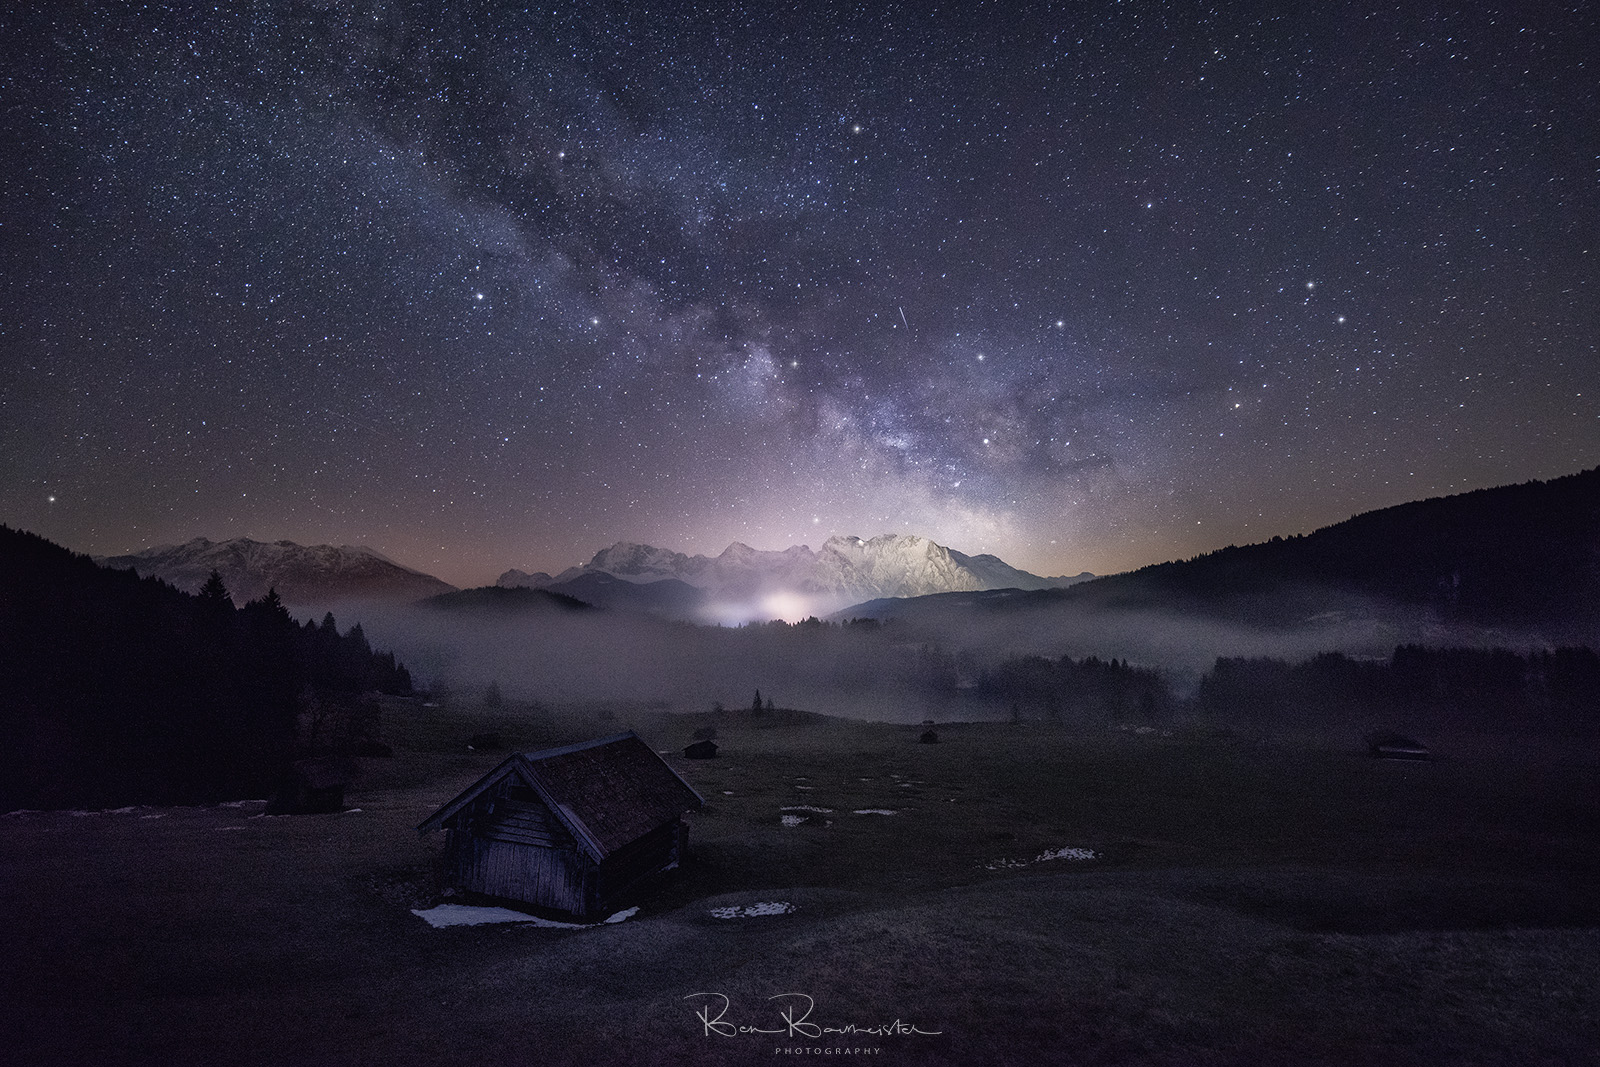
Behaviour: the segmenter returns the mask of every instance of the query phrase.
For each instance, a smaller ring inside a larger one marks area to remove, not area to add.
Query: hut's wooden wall
[[[448,832],[446,861],[456,884],[470,891],[516,900],[579,914],[586,913],[586,868],[593,866],[576,852],[566,848],[544,847],[484,836],[461,830],[452,830]]]
[[[679,860],[684,828],[682,822],[674,821],[660,827],[607,857],[599,866],[596,884],[596,906],[603,906],[615,900],[637,883],[667,869]]]

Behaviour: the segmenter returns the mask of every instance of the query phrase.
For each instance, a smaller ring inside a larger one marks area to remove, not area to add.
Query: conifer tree
[[[213,607],[219,607],[225,604],[229,608],[233,607],[231,596],[218,570],[213,569],[199,591],[199,596],[203,604]]]

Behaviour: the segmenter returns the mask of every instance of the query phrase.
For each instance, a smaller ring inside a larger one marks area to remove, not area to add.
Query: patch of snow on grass
[[[789,827],[793,827],[801,825],[807,820],[805,816],[789,814],[783,814],[781,818],[782,825]]]
[[[1047,850],[1039,855],[1033,862],[1042,862],[1059,859],[1082,861],[1092,860],[1098,858],[1098,854],[1092,850],[1078,847],[1066,847],[1055,850]]]
[[[534,918],[521,912],[499,907],[479,907],[455,904],[443,904],[430,909],[411,909],[413,914],[423,919],[436,928],[466,925],[479,925],[496,923],[527,922]]]
[[[857,815],[880,815],[889,816],[897,814],[897,811],[886,809],[856,809],[851,813]]]
[[[1002,859],[983,865],[985,870],[1019,869],[1038,863],[1061,859],[1076,861],[1086,861],[1100,858],[1098,853],[1089,849],[1073,847],[1064,847],[1059,849],[1048,849],[1031,860]]]
[[[722,919],[731,919],[786,914],[797,910],[795,905],[787,902],[760,902],[750,905],[712,908],[708,914],[712,917]]]
[[[587,929],[600,925],[624,922],[636,915],[640,908],[634,907],[616,913],[599,923],[580,924],[550,920],[506,908],[462,905],[458,904],[442,904],[430,909],[411,909],[413,914],[423,919],[436,928],[455,926],[511,923],[551,929]]]
[[[779,809],[786,812],[801,811],[822,814],[829,814],[833,813],[833,809],[806,805],[792,805],[783,807]]]

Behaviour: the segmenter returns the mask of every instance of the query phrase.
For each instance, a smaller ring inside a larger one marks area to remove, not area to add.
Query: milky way
[[[557,570],[618,539],[714,553],[734,539],[767,549],[849,533],[911,532],[1045,573],[1103,572],[1320,526],[1374,506],[1591,467],[1600,453],[1596,328],[1598,45],[1592,9],[1434,13],[1329,4],[1267,16],[1157,3],[919,6],[556,4],[526,12],[496,4],[306,3],[133,9],[91,4],[0,14],[5,96],[0,194],[0,519],[89,552],[120,552],[201,535],[369,544],[457,583],[483,583],[508,566]]]

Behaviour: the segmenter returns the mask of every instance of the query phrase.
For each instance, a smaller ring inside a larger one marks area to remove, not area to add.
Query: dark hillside
[[[942,594],[905,600],[878,600],[847,609],[838,615],[973,624],[1027,618],[1036,628],[1051,619],[1104,617],[1111,613],[1146,613],[1240,623],[1259,628],[1293,628],[1322,613],[1368,613],[1375,604],[1392,605],[1444,624],[1507,628],[1540,636],[1552,645],[1600,644],[1600,467],[1567,477],[1425,500],[1366,513],[1314,532],[1242,547],[1231,546],[1185,561],[1163,563],[1053,591],[996,590]]]
[[[487,586],[456,591],[428,597],[417,602],[418,606],[434,610],[458,613],[505,615],[552,612],[578,612],[592,610],[592,605],[574,597],[541,589],[514,587]]]
[[[1364,514],[1312,533],[1244,547],[1227,548],[1184,562],[1163,564],[1084,585],[1083,596],[1138,592],[1215,601],[1301,585],[1333,586],[1437,611],[1447,621],[1540,627],[1566,637],[1592,634],[1600,617],[1600,467],[1567,477],[1414,502]]]
[[[219,578],[195,596],[130,572],[107,569],[42,538],[0,526],[0,757],[0,804],[7,808],[113,805],[140,802],[191,802],[266,795],[286,760],[307,750],[296,729],[305,706],[327,709],[369,690],[408,691],[409,677],[390,655],[371,652],[358,625],[340,636],[330,617],[321,624],[296,624],[273,592],[236,609]]]

